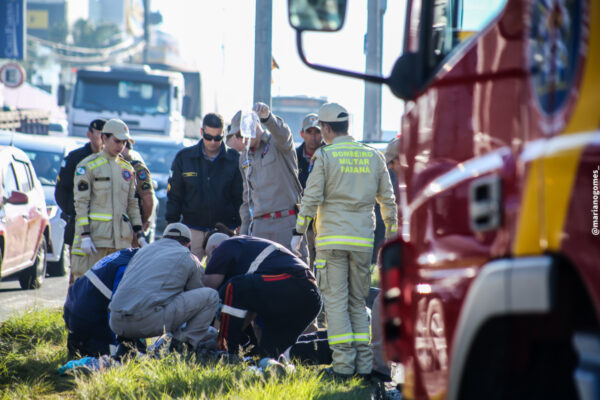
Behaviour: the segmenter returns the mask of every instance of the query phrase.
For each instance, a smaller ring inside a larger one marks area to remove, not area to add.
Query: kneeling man
[[[180,223],[171,223],[165,229],[162,239],[140,249],[130,262],[121,282],[110,303],[110,326],[118,336],[128,339],[133,339],[157,336],[170,331],[175,339],[190,346],[194,349],[208,337],[208,329],[215,315],[219,300],[218,294],[214,289],[203,287],[204,272],[199,260],[190,251],[191,232],[188,227]]]

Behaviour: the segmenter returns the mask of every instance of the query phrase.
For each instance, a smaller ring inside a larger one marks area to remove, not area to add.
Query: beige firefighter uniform
[[[240,157],[240,169],[243,181],[243,202],[240,208],[241,226],[240,233],[274,241],[289,249],[293,230],[296,224],[297,210],[302,191],[302,187],[298,179],[297,157],[292,134],[289,128],[282,119],[271,114],[263,125],[269,130],[264,132],[258,147],[252,151],[248,149],[244,150]],[[308,252],[305,243],[300,250],[301,256],[306,259]]]
[[[365,299],[368,295],[370,280],[370,262],[373,249],[375,222],[374,206],[376,201],[380,204],[382,214],[386,227],[386,238],[397,231],[397,210],[389,175],[383,155],[374,149],[354,141],[350,135],[337,136],[331,144],[318,149],[313,158],[313,167],[308,179],[295,230],[302,234],[315,216],[316,246],[315,266],[320,289],[323,297],[328,327],[328,340],[333,352],[333,370],[341,374],[369,374],[372,368],[372,354],[369,344],[370,338],[368,317],[365,308]]]
[[[136,188],[133,167],[120,156],[113,157],[103,151],[87,157],[79,163],[75,170],[74,185],[74,202],[76,217],[75,222],[76,226],[72,254],[72,274],[76,278],[81,276],[103,257],[117,250],[130,247],[133,236],[133,227],[141,227],[141,220],[139,208],[135,193]],[[82,233],[89,233],[93,243],[97,249],[97,253],[86,254],[81,249]]]

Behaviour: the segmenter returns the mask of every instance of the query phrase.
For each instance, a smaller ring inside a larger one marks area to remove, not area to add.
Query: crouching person
[[[275,358],[296,342],[297,338],[318,314],[322,306],[321,297],[312,272],[303,261],[281,245],[268,240],[249,236],[229,237],[222,233],[210,233],[204,247],[209,259],[206,270],[205,284],[210,287],[219,288],[222,301],[219,343],[222,350],[226,350],[231,354],[238,354],[244,325],[255,317],[262,330],[258,343],[258,351],[262,357]]]
[[[193,350],[210,335],[209,327],[215,315],[219,301],[218,293],[213,289],[204,287],[203,281],[204,273],[200,262],[190,251],[191,232],[188,227],[180,223],[171,223],[165,229],[162,239],[142,248],[131,261],[121,282],[109,306],[111,312],[110,319],[110,327],[120,338],[127,340],[158,336],[166,332],[171,332],[175,343],[184,344]]]
[[[63,311],[63,319],[68,330],[67,347],[71,355],[94,356],[110,354],[110,345],[116,344],[114,335],[109,327],[108,304],[119,283],[129,262],[139,249],[124,249],[104,257],[99,261],[69,288]]]

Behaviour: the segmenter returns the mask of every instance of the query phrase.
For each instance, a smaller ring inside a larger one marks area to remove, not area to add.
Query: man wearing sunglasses
[[[224,142],[223,130],[224,126],[223,117],[215,113],[209,113],[204,117],[202,125],[202,138],[196,145],[180,150],[173,161],[168,187],[167,200],[166,219],[168,223],[182,222],[191,229],[191,251],[201,260],[205,256],[202,245],[205,235],[214,227],[217,222],[221,222],[233,230],[241,224],[239,209],[242,202],[242,178],[238,167],[239,157],[238,151],[227,147]]]

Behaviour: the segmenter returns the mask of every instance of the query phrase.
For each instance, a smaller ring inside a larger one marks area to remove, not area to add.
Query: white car
[[[48,245],[47,262],[47,273],[51,276],[61,276],[65,275],[69,266],[68,250],[64,243],[64,230],[66,222],[61,216],[61,211],[54,198],[54,193],[57,177],[62,163],[66,155],[71,151],[84,145],[87,140],[83,138],[63,137],[54,137],[43,135],[23,134],[4,131],[0,133],[0,144],[11,145],[20,149],[30,158],[38,178],[44,190],[47,212],[50,219],[50,241]]]

